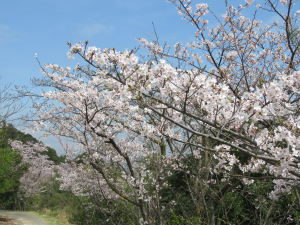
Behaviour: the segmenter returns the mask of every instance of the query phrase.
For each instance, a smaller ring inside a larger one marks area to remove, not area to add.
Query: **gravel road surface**
[[[11,217],[9,218],[11,219],[18,222],[18,225],[46,225],[47,223],[43,221],[43,220],[39,218],[34,215],[24,212],[11,211],[1,210],[0,211],[0,215],[3,215]]]

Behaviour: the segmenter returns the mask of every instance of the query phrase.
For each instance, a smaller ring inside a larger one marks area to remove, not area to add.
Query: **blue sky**
[[[195,27],[182,20],[173,4],[163,0],[87,0],[83,1],[73,0],[32,0],[28,1],[18,0],[2,1],[0,9],[0,68],[1,84],[11,83],[20,86],[26,85],[30,87],[30,78],[41,77],[39,66],[34,56],[36,52],[41,63],[54,63],[64,67],[69,66],[74,67],[79,61],[78,57],[71,61],[67,58],[68,47],[65,42],[69,41],[74,44],[79,41],[89,40],[89,45],[104,49],[113,47],[118,51],[130,50],[140,44],[134,39],[139,37],[149,39],[146,34],[152,36],[153,28],[152,22],[154,22],[159,39],[162,44],[166,40],[171,47],[178,42],[185,44],[194,40]],[[197,1],[193,3],[207,3],[221,19],[225,11],[224,0],[211,0],[209,2]],[[54,139],[48,138],[44,142],[59,150],[59,144]],[[274,13],[265,17],[261,17],[271,22],[275,20]],[[243,4],[246,2],[234,0],[228,3]],[[211,22],[210,27],[215,26]],[[38,134],[33,135],[38,138]]]
[[[68,41],[74,44],[79,41],[89,40],[90,46],[96,46],[102,48],[108,48],[113,47],[119,51],[130,50],[140,44],[134,39],[140,37],[147,38],[146,33],[152,36],[153,28],[152,21],[154,23],[161,40],[171,40],[173,43],[185,40],[187,36],[183,30],[188,24],[178,16],[177,11],[173,5],[163,0],[89,0],[82,1],[74,0],[33,0],[27,1],[16,0],[12,1],[2,1],[0,9],[0,49],[2,54],[0,54],[0,68],[1,84],[11,83],[15,85],[21,86],[25,85],[30,87],[30,78],[35,77],[41,77],[40,68],[34,56],[36,52],[41,63],[54,63],[64,67],[69,66],[74,67],[80,59],[76,58],[71,62],[66,55],[69,49],[66,43]],[[47,140],[39,139],[57,149],[60,149],[59,144],[54,139],[48,138]],[[193,27],[189,26],[190,28],[189,36],[193,37]],[[40,134],[34,132],[34,136],[38,138]]]
[[[178,16],[177,11],[173,5],[163,0],[91,0],[80,1],[74,0],[35,0],[25,1],[18,0],[14,1],[2,1],[0,12],[0,47],[2,53],[0,57],[1,74],[2,78],[1,82],[13,82],[18,85],[27,84],[30,77],[36,76],[40,76],[39,67],[33,56],[36,52],[39,58],[42,63],[55,63],[65,67],[71,63],[67,58],[66,53],[68,50],[66,43],[68,41],[74,44],[79,41],[89,40],[90,45],[105,48],[113,47],[118,50],[122,51],[128,48],[129,50],[140,44],[134,38],[141,37],[146,38],[146,33],[151,35],[153,30],[152,23],[153,21],[161,39],[176,42],[183,40],[187,41],[186,27],[187,23]],[[189,37],[193,38],[193,26],[187,26],[190,28]]]

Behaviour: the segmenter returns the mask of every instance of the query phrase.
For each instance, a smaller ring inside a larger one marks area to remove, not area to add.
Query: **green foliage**
[[[21,162],[21,158],[19,154],[16,152],[11,150],[5,149],[0,149],[0,194],[13,190],[17,185],[17,181],[20,176],[19,175],[16,166]]]
[[[139,218],[136,217],[137,211],[134,206],[131,205],[127,202],[121,199],[117,200],[113,202],[104,200],[100,201],[96,201],[97,203],[95,204],[95,198],[91,197],[92,198],[86,197],[80,197],[81,202],[86,205],[93,205],[93,207],[85,207],[85,211],[81,205],[77,205],[74,209],[69,220],[70,223],[78,225],[85,225],[88,219],[90,225],[104,225],[117,224],[124,225],[122,224],[131,225],[135,225],[139,224]],[[109,215],[109,214],[104,213],[104,209],[105,211],[114,212]]]
[[[205,224],[200,221],[199,222],[199,218],[193,217],[189,218],[189,220],[185,219],[184,217],[180,215],[176,215],[174,211],[169,212],[171,213],[171,217],[168,221],[167,219],[167,225],[196,225]]]
[[[57,154],[55,150],[53,148],[47,147],[48,151],[40,154],[45,155],[47,155],[49,158],[49,160],[53,161],[56,165],[60,163],[65,162],[65,159],[66,157],[62,155],[63,156],[57,156]]]
[[[7,124],[3,121],[0,128],[0,203],[2,208],[9,209],[14,209],[16,203],[15,202],[16,195],[20,184],[19,180],[28,169],[28,165],[24,165],[20,166],[22,159],[21,155],[16,151],[11,149],[9,144],[9,140],[17,140],[25,143],[29,142],[36,143],[40,142],[29,134],[26,134],[18,130],[11,124]],[[52,160],[56,164],[58,164],[65,161],[65,156],[57,156],[56,152],[53,148],[48,148],[48,152],[41,153],[49,156],[49,160]],[[56,205],[56,201],[54,204],[50,201],[54,201],[54,198],[49,198],[47,204],[43,203],[44,205],[51,204]],[[56,187],[54,192],[59,194],[59,184],[55,182]],[[37,203],[33,197],[30,201],[35,204]],[[58,199],[63,199],[63,196],[54,196]],[[29,206],[30,209],[30,203]]]
[[[0,148],[10,148],[8,141],[11,140],[17,140],[22,142],[23,143],[31,142],[34,143],[39,143],[39,141],[31,135],[25,133],[18,130],[11,124],[6,124],[4,121],[0,130]],[[58,164],[65,161],[65,156],[57,156],[56,152],[53,148],[47,147],[48,151],[40,154],[44,155],[48,155],[49,156],[49,160],[53,161],[56,164]]]
[[[14,192],[18,187],[20,184],[19,180],[26,171],[28,167],[29,166],[25,165],[20,166],[20,164],[22,159],[21,155],[17,152],[13,150],[9,149],[5,149],[1,148],[0,151],[0,204],[2,201],[2,203],[8,200],[9,198]]]
[[[24,133],[18,130],[11,124],[7,124],[4,122],[3,122],[1,127],[0,132],[1,137],[0,142],[2,148],[8,148],[9,146],[8,140],[17,140],[22,142],[23,143],[31,142],[36,143],[40,142],[36,139],[37,138],[32,137],[32,135]]]
[[[251,185],[245,185],[237,179],[232,179],[231,189],[223,194],[221,198],[215,195],[223,186],[219,181],[219,177],[214,175],[211,177],[217,180],[217,184],[210,185],[209,189],[202,198],[194,190],[193,195],[197,202],[201,201],[205,201],[207,206],[214,200],[214,215],[216,224],[254,224],[259,224],[266,219],[266,224],[300,224],[299,219],[299,207],[297,203],[298,200],[293,190],[291,194],[287,193],[280,194],[279,199],[275,201],[269,198],[269,194],[274,188],[274,183],[269,179],[261,179],[267,174],[255,173],[247,175],[259,179]],[[192,187],[196,184],[194,180],[191,176],[197,168],[193,164],[189,163],[185,160],[181,162],[188,167],[189,172],[190,170],[190,175],[182,172],[171,170],[172,174],[165,180],[169,185],[163,188],[160,194],[161,198],[161,205],[167,206],[175,199],[176,205],[172,206],[167,214],[169,215],[168,224],[208,224],[205,220],[206,216],[203,207],[200,206],[199,215],[197,216],[197,211],[190,194],[188,184]],[[289,214],[294,220],[288,221]],[[208,214],[211,213],[209,206],[208,208]],[[188,161],[192,163],[192,158]],[[270,213],[269,218],[266,217]],[[300,192],[300,187],[297,191]]]
[[[3,206],[4,203],[10,202],[11,197],[16,191],[20,184],[19,179],[23,176],[24,172],[28,169],[28,165],[24,165],[20,166],[22,158],[20,154],[16,151],[9,148],[8,138],[11,134],[10,131],[13,126],[6,126],[5,122],[2,123],[2,128],[0,131],[0,202]]]
[[[191,212],[192,213],[194,211],[188,191],[188,189],[187,185],[185,181],[185,177],[184,172],[182,172],[172,171],[173,173],[174,174],[167,179],[169,186],[163,188],[161,192],[162,199],[161,200],[162,205],[166,205],[174,200],[175,201],[180,203],[173,207],[173,212],[177,215],[183,216],[183,211]]]
[[[87,220],[89,220],[91,225],[102,225],[111,224],[108,219],[107,223],[106,220],[106,219],[101,213],[97,212],[96,212],[92,214],[91,209],[89,212],[89,218],[88,216],[84,210],[83,211],[82,207],[78,206],[76,209],[76,212],[73,212],[69,220],[70,223],[78,225],[85,225]]]

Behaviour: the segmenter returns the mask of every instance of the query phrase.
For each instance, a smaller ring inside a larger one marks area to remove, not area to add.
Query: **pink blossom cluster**
[[[145,39],[137,39],[151,54],[152,60],[148,62],[140,62],[134,51],[120,51],[84,46],[80,43],[70,46],[69,58],[73,59],[75,54],[80,55],[95,71],[78,66],[76,68],[80,75],[75,74],[68,68],[64,69],[56,65],[46,65],[42,70],[46,81],[51,81],[50,86],[56,89],[42,93],[44,99],[60,103],[60,105],[47,105],[37,108],[40,123],[36,124],[36,129],[41,129],[59,137],[66,137],[78,143],[82,151],[88,154],[88,162],[91,167],[77,166],[61,170],[64,189],[70,188],[74,193],[81,194],[84,182],[88,184],[86,188],[99,191],[102,187],[107,189],[104,195],[110,195],[111,191],[139,207],[144,216],[144,202],[152,203],[161,196],[157,192],[149,193],[145,187],[152,184],[159,190],[162,186],[160,180],[172,175],[168,168],[180,171],[190,172],[181,160],[188,155],[187,150],[195,158],[201,160],[204,152],[213,153],[214,168],[201,167],[198,171],[208,171],[212,175],[224,174],[221,182],[230,183],[231,177],[239,177],[247,186],[256,181],[250,174],[261,173],[273,178],[274,189],[270,194],[271,198],[276,199],[283,193],[290,193],[292,187],[299,185],[300,171],[300,131],[299,104],[300,73],[297,68],[300,64],[299,52],[290,32],[273,32],[279,27],[278,22],[262,27],[262,21],[243,17],[240,12],[249,7],[254,1],[247,0],[245,6],[227,7],[223,19],[216,28],[208,30],[208,21],[202,19],[210,10],[206,4],[197,4],[194,14],[190,1],[172,0],[181,16],[197,28],[195,32],[197,41],[189,43],[184,47],[180,42],[174,45],[174,54],[168,54],[169,47],[160,47],[156,41],[149,42]],[[147,170],[153,155],[160,155],[162,164],[154,173]],[[110,176],[112,165],[123,171],[120,180],[113,180]],[[174,67],[167,60],[174,57],[186,66],[182,69]],[[201,51],[210,68],[201,65]],[[217,179],[207,179],[204,183],[212,185],[217,183]],[[279,13],[273,4],[268,4],[269,10]],[[239,168],[239,174],[235,174],[234,168]],[[280,14],[282,18],[288,21],[288,17]],[[282,5],[286,5],[287,1],[281,1]],[[125,185],[130,192],[124,190]],[[46,123],[52,124],[47,128]]]
[[[49,151],[45,148],[47,147],[40,143],[30,143],[24,144],[19,141],[12,141],[10,144],[12,149],[16,150],[21,153],[22,159],[22,165],[27,164],[29,167],[28,171],[24,174],[22,178],[20,179],[21,185],[19,189],[25,197],[36,195],[44,191],[44,189],[47,185],[47,183],[51,182],[51,178],[56,174],[53,170],[53,162],[49,160],[47,155],[42,155],[41,153]]]

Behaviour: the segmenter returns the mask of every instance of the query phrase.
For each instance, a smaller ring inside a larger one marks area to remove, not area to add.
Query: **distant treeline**
[[[22,142],[23,143],[31,142],[34,143],[40,143],[40,141],[35,138],[30,134],[27,134],[17,129],[11,124],[7,124],[4,122],[2,122],[0,130],[1,134],[0,141],[0,148],[6,148],[4,149],[10,148],[9,145],[8,141],[11,140],[17,140]],[[60,156],[58,156],[56,150],[50,147],[47,147],[48,151],[47,153],[42,153],[49,156],[49,160],[53,161],[56,164],[58,164],[65,161],[65,157],[64,155]]]

